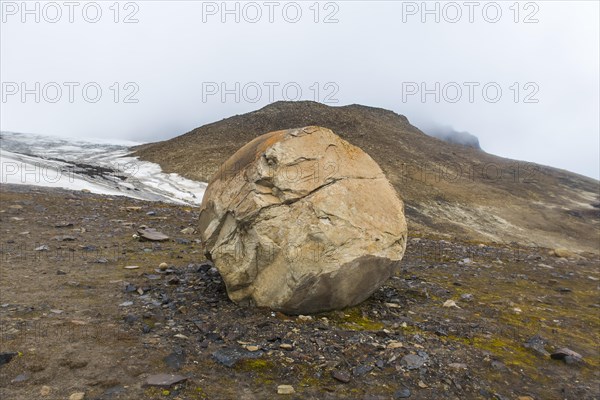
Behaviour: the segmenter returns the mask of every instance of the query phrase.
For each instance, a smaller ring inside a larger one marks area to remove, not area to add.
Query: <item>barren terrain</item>
[[[197,235],[179,231],[197,225],[197,208],[63,190],[3,185],[0,194],[1,263],[0,274],[0,353],[18,353],[0,368],[0,399],[66,399],[76,393],[85,393],[85,399],[264,399],[268,398],[337,399],[597,399],[600,380],[599,256],[590,252],[561,259],[546,248],[478,241],[451,240],[428,232],[411,231],[407,251],[395,276],[363,304],[350,309],[311,316],[290,317],[263,309],[242,308],[229,301],[218,273],[205,259]],[[143,242],[132,235],[144,224],[170,236],[166,242]],[[160,373],[177,374],[186,380],[167,387],[147,386],[148,380]],[[552,359],[549,354],[564,346],[580,354],[584,359]],[[295,395],[277,395],[278,385],[292,385]]]

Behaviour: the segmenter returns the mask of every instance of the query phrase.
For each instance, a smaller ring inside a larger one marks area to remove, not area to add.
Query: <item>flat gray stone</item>
[[[422,357],[418,355],[412,354],[411,354],[404,356],[401,360],[401,364],[409,370],[412,370],[417,369],[423,366],[426,360]]]
[[[562,360],[569,364],[581,361],[583,359],[582,355],[568,348],[560,348],[551,354],[552,359]]]
[[[138,235],[143,239],[145,240],[152,241],[164,241],[169,240],[169,237],[163,233],[151,228],[146,228],[148,229],[141,229],[137,230]]]
[[[147,378],[145,386],[153,386],[167,388],[178,383],[185,382],[188,378],[182,375],[168,374],[163,373],[159,374],[151,375]]]

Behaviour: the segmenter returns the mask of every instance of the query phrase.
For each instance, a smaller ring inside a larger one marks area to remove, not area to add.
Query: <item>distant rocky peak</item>
[[[458,144],[467,147],[476,149],[481,150],[478,138],[474,135],[468,132],[464,131],[458,131],[453,128],[449,126],[445,126],[441,127],[434,127],[423,131],[430,136],[437,138],[444,141],[448,143]]]

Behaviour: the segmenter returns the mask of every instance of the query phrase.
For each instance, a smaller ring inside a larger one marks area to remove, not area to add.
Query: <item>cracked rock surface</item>
[[[201,208],[200,231],[207,253],[214,262],[226,284],[229,297],[237,303],[261,306],[292,314],[306,314],[352,306],[365,300],[392,275],[405,251],[407,230],[403,204],[379,167],[370,156],[325,128],[312,126],[268,133],[249,142],[224,163],[208,185]]]

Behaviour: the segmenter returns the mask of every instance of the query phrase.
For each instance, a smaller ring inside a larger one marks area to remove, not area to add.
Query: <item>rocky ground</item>
[[[193,230],[199,214],[196,208],[60,190],[3,185],[0,195],[1,266],[0,279],[0,399],[264,399],[268,398],[337,399],[597,399],[600,395],[599,255],[595,254],[549,253],[548,249],[522,247],[515,243],[453,242],[434,237],[411,237],[398,273],[367,301],[352,309],[309,316],[288,316],[261,309],[240,308],[229,301],[218,273],[204,258],[201,244]],[[135,233],[144,225],[170,236],[164,242],[142,241]]]

